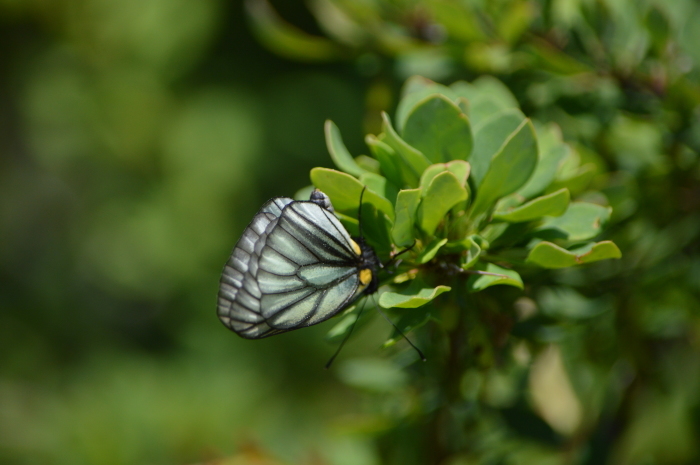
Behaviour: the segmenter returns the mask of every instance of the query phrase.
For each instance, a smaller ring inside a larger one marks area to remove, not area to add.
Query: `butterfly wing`
[[[263,246],[267,228],[280,217],[285,206],[294,201],[290,198],[280,197],[268,201],[255,216],[240,238],[224,268],[220,282],[217,313],[223,324],[243,337],[250,338],[260,338],[273,335],[280,332],[269,327],[260,313],[259,302],[261,295],[254,276],[251,272],[251,267],[255,270],[259,258],[255,246],[261,242]]]
[[[276,199],[269,203],[258,213],[237,244],[222,277],[219,298],[219,317],[228,327],[245,338],[261,338],[321,322],[340,312],[362,289],[358,273],[359,256],[356,252],[357,246],[337,219],[331,212],[314,202],[288,202],[277,211],[271,211],[269,207]]]

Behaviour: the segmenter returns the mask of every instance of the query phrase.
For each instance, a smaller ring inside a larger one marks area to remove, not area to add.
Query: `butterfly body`
[[[374,250],[361,238],[352,239],[333,212],[332,204],[326,195],[316,189],[308,201],[297,201],[281,196],[268,201],[254,217],[234,248],[221,276],[217,313],[223,324],[244,338],[257,339],[320,323],[339,313],[361,295],[376,292],[378,286],[377,271],[380,265]]]

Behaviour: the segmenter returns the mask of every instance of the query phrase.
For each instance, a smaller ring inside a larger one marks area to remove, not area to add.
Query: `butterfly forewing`
[[[321,322],[338,313],[363,289],[358,275],[361,257],[348,233],[332,213],[315,201],[293,201],[287,197],[270,200],[256,215],[236,246],[225,268],[221,281],[218,314],[226,326],[245,338],[261,338]]]

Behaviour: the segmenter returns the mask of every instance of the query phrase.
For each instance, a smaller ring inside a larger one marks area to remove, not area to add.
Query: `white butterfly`
[[[280,197],[269,200],[255,216],[236,245],[222,273],[218,298],[218,315],[223,324],[244,338],[257,339],[320,323],[336,315],[362,294],[375,293],[378,287],[377,272],[380,265],[374,250],[360,238],[352,239],[335,215],[329,197],[319,190],[314,190],[309,201],[296,201],[290,198]]]

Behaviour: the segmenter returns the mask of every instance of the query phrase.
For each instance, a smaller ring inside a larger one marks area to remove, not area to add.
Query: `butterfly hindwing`
[[[222,322],[228,327],[243,337],[250,338],[259,338],[273,335],[282,332],[269,327],[260,313],[260,299],[262,295],[255,277],[259,264],[259,252],[255,248],[263,246],[268,227],[276,223],[285,206],[294,201],[290,198],[279,197],[268,201],[255,216],[236,245],[229,259],[224,268],[220,282],[217,313]]]

